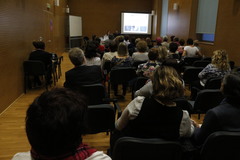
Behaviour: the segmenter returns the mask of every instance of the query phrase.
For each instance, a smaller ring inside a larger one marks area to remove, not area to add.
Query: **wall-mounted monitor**
[[[136,13],[126,12],[122,12],[121,15],[121,34],[142,34],[149,35],[151,34],[152,22],[152,17],[151,13]]]

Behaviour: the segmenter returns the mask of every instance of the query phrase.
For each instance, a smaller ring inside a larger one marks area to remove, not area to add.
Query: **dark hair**
[[[171,37],[170,35],[170,39],[173,43],[174,40],[174,36],[175,37],[173,34]]]
[[[117,51],[117,47],[118,47],[115,41],[110,41],[109,46],[110,51],[112,52],[116,52]]]
[[[39,97],[38,96],[30,106],[27,111],[26,120],[26,131],[28,139],[31,145],[35,152],[41,155],[52,156],[56,156],[64,154],[70,152],[74,152],[79,145],[82,141],[81,135],[85,133],[86,129],[86,120],[87,106],[86,102],[82,96],[74,92],[69,89],[63,88],[57,88],[50,91],[43,92]]]
[[[183,45],[184,47],[185,41],[184,39],[180,39],[179,43],[182,47]]]
[[[188,40],[187,38],[187,44],[189,45],[193,45],[193,39],[189,38]]]
[[[89,41],[89,42],[86,47],[85,52],[85,57],[90,59],[90,58],[98,56],[97,55],[97,47],[95,42],[93,41]]]
[[[157,60],[159,56],[159,48],[151,48],[149,51],[148,56],[149,60]]]
[[[33,46],[37,49],[41,49],[44,50],[45,48],[45,43],[42,41],[34,41],[32,42]]]
[[[222,90],[225,97],[232,102],[238,104],[240,104],[240,100],[239,102],[240,96],[240,74],[238,72],[234,72],[234,73],[229,74],[224,77],[223,82],[223,88]]]
[[[174,42],[173,42],[169,44],[169,48],[170,52],[171,52],[175,53],[178,48],[178,44]]]

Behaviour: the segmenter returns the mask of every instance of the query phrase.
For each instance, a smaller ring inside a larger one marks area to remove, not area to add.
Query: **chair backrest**
[[[203,60],[198,60],[194,62],[193,61],[193,66],[198,67],[206,67],[210,62],[211,64],[211,61]]]
[[[136,72],[134,68],[130,67],[119,67],[117,68],[112,68],[110,72],[110,82],[115,82],[113,83],[117,84],[125,83],[131,80],[136,77]]]
[[[184,65],[187,66],[192,66],[195,61],[200,60],[202,59],[199,57],[185,57],[184,60]]]
[[[32,60],[28,60],[23,62],[24,73],[27,75],[33,75],[35,76],[46,75],[46,71],[44,63],[42,61]]]
[[[135,61],[133,62],[133,66],[136,70],[137,69],[139,64],[142,64],[148,62],[146,61]]]
[[[108,73],[111,71],[111,61],[107,60],[109,61],[105,61],[103,67],[103,69],[106,75]]]
[[[202,160],[215,160],[213,159],[220,160],[239,160],[240,158],[240,132],[239,132],[219,131],[217,132],[215,132],[208,136],[208,137],[203,145],[200,153],[201,157]]]
[[[183,79],[185,82],[186,83],[190,84],[194,81],[199,80],[198,75],[203,69],[203,67],[189,67],[185,69],[183,75]]]
[[[208,61],[212,61],[212,58],[210,57],[203,57],[202,60],[203,60],[206,61],[204,60]]]
[[[204,87],[206,89],[220,89],[222,80],[222,78],[220,77],[216,78],[212,78],[208,79]]]
[[[98,105],[92,105],[88,106],[88,110],[87,123],[88,129],[87,133],[89,134],[93,134],[103,132],[113,131],[113,130],[115,127],[115,111],[113,106],[109,104],[102,104]]]
[[[137,77],[137,78],[132,87],[132,99],[134,99],[134,93],[146,84],[146,83],[149,78],[145,77]]]
[[[193,109],[198,113],[205,113],[210,109],[215,107],[219,105],[224,98],[224,97],[220,90],[218,89],[205,89],[200,91],[199,91],[196,98]]]
[[[183,97],[179,97],[181,98],[177,98],[173,100],[176,104],[178,107],[182,108],[182,110],[187,110],[189,114],[191,114],[193,110],[193,109],[192,105],[188,102],[188,100]]]
[[[174,141],[169,141],[161,139],[147,139],[128,137],[122,137],[116,141],[113,151],[113,157],[112,155],[113,160],[138,160],[142,159],[157,160],[180,160],[182,156],[182,150],[181,146],[178,142]]]
[[[83,85],[78,87],[77,91],[78,91],[84,95],[85,95],[87,99],[88,105],[92,105],[103,104],[104,102],[104,98],[108,97],[107,96],[106,90],[104,85],[102,84],[93,84],[89,85]]]

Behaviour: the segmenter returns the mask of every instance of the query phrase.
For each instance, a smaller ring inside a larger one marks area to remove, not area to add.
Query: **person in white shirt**
[[[199,50],[195,45],[194,47],[193,40],[194,39],[189,38],[187,41],[187,46],[184,47],[184,51],[183,52],[182,57],[199,57],[197,56],[201,57],[202,55]]]

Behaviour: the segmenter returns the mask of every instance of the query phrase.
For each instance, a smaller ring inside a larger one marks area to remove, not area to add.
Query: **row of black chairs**
[[[116,141],[113,151],[112,160],[122,160],[145,159],[152,159],[173,160],[180,160],[184,159],[184,154],[183,149],[179,141],[172,141],[161,139],[148,139],[128,137],[123,137]],[[195,158],[203,160],[240,160],[240,154],[239,150],[240,146],[240,132],[219,131],[211,134],[206,140],[201,149],[199,154],[195,153]]]

